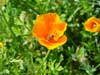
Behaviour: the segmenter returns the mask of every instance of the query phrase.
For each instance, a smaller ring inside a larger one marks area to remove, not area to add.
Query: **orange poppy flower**
[[[34,25],[32,32],[32,35],[36,37],[41,45],[45,46],[46,48],[50,49],[50,50],[62,45],[67,41],[67,37],[64,35],[63,35],[67,27],[67,23],[63,22],[61,22],[59,16],[55,13],[47,13],[49,14],[44,14],[37,16],[37,18]]]
[[[99,32],[100,30],[100,19],[99,21],[96,17],[92,17],[88,19],[84,24],[84,26],[87,31],[94,32]]]

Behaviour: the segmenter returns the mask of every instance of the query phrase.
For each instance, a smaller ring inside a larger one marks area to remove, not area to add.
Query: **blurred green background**
[[[0,48],[0,75],[100,75],[100,33],[92,33],[85,31],[84,26],[83,26],[85,21],[90,17],[94,16],[98,18],[99,20],[100,16],[100,0],[0,0],[0,40],[4,45],[4,46]],[[39,44],[36,39],[32,35],[32,30],[37,15],[46,13],[50,13],[48,12],[53,12],[58,14],[60,16],[61,20],[67,22],[68,24],[67,30],[66,30],[65,34],[68,38],[68,41],[62,46],[51,51],[46,59],[45,58],[48,50],[44,47]]]

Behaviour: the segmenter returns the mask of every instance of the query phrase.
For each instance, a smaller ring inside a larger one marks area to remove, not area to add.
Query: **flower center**
[[[59,35],[57,31],[54,31],[52,32],[48,35],[46,39],[49,40],[53,40],[57,41],[59,39]]]
[[[92,27],[95,28],[97,25],[94,23]]]
[[[54,35],[53,34],[50,34],[47,36],[47,40],[53,39],[54,37]]]

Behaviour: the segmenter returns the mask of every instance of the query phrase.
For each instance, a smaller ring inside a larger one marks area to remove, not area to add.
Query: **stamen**
[[[98,25],[95,24],[93,24],[93,28],[94,28]]]
[[[47,40],[49,40],[53,38],[55,36],[51,34],[49,36],[48,34]]]

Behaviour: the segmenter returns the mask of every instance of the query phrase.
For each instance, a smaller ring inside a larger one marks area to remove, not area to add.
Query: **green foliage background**
[[[100,75],[100,33],[92,33],[85,31],[84,26],[83,26],[85,21],[90,17],[94,16],[98,18],[99,20],[100,16],[100,1],[98,0],[8,0],[0,0],[0,42],[4,42],[4,46],[0,49],[0,75]],[[62,46],[53,50],[48,54],[47,49],[39,44],[36,39],[31,35],[32,31],[32,28],[37,15],[45,13],[50,13],[48,12],[53,12],[58,14],[60,17],[62,21],[66,21],[68,23],[68,27],[66,32],[64,33],[68,36],[68,41]]]

